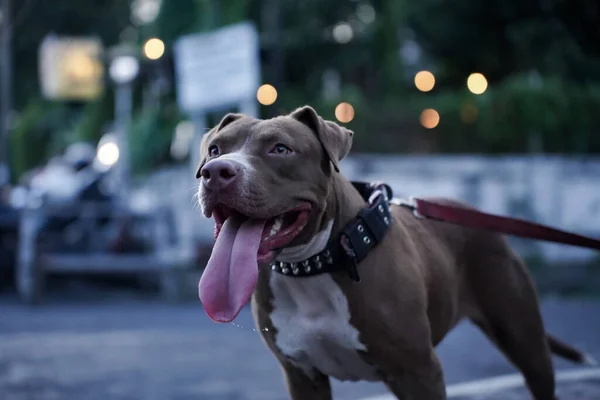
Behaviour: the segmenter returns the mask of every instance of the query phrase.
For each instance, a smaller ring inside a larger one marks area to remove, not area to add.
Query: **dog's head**
[[[254,289],[258,273],[258,265],[269,264],[283,248],[304,244],[321,229],[331,185],[331,176],[339,171],[339,162],[350,150],[353,133],[330,121],[325,121],[310,107],[302,107],[289,115],[266,120],[259,120],[238,114],[229,114],[214,128],[204,136],[201,146],[201,163],[196,175],[199,180],[199,201],[205,216],[214,218],[216,243],[199,287],[201,299],[211,318],[224,322],[233,320],[249,299]]]

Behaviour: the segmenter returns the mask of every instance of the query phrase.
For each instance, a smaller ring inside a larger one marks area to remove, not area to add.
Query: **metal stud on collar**
[[[369,237],[367,236],[363,237],[363,239],[364,243],[369,244],[370,244],[371,241]]]

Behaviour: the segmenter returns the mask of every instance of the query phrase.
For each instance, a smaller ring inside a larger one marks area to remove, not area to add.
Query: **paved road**
[[[189,399],[234,400],[286,400],[284,387],[278,366],[253,329],[249,310],[245,310],[237,321],[240,326],[216,324],[210,321],[198,303],[167,305],[154,300],[116,298],[77,302],[55,301],[35,309],[27,308],[10,299],[0,299],[0,398],[4,400],[139,400],[185,400]],[[438,348],[444,366],[447,382],[452,383],[515,371],[475,328],[466,323],[458,326]],[[543,303],[543,313],[550,332],[600,359],[600,301],[547,299]],[[356,399],[386,392],[381,384],[335,382],[334,389],[336,399]],[[558,362],[557,368],[572,367],[568,362]]]

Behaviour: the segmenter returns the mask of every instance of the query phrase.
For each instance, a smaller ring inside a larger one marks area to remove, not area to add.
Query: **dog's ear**
[[[243,114],[235,113],[227,113],[229,114],[225,115],[217,126],[216,129],[217,132],[233,122],[237,121],[238,120],[244,116]]]
[[[218,125],[211,129],[210,131],[203,135],[200,147],[201,160],[195,175],[196,179],[199,179],[201,176],[201,170],[206,161],[208,150],[207,148],[210,137],[228,125],[238,120],[244,116],[243,114],[231,113],[227,113],[221,120]]]
[[[306,125],[315,132],[334,168],[336,172],[339,172],[339,163],[349,152],[352,144],[353,132],[331,121],[327,121],[320,117],[312,107],[308,106],[304,106],[295,110],[289,116]]]

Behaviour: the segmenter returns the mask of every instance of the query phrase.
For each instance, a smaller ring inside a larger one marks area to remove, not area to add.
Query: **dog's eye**
[[[208,150],[209,156],[218,156],[219,154],[219,150],[217,146],[215,145],[211,145]]]
[[[282,144],[278,144],[273,147],[273,149],[269,152],[274,154],[283,155],[289,154],[293,151],[290,148]]]

